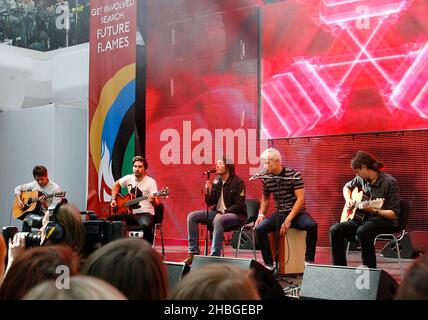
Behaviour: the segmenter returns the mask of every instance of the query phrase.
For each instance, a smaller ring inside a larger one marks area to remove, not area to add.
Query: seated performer
[[[400,215],[400,203],[399,188],[397,182],[394,177],[381,171],[383,164],[366,151],[359,151],[351,161],[351,168],[356,173],[356,177],[344,185],[343,193],[348,209],[353,209],[356,204],[355,200],[351,198],[351,193],[353,189],[357,188],[363,192],[363,194],[371,200],[379,199],[383,199],[381,207],[374,207],[372,203],[356,210],[354,218],[334,225],[330,229],[330,234],[332,253],[332,261],[334,265],[347,266],[345,250],[345,239],[350,239],[357,234],[361,247],[363,264],[370,268],[376,268],[376,261],[374,239],[378,234],[385,233],[391,233],[398,224],[398,218]]]
[[[133,165],[133,174],[127,175],[116,181],[112,188],[112,199],[110,205],[113,209],[117,207],[116,197],[121,187],[127,187],[129,193],[134,198],[142,197],[147,199],[142,200],[135,206],[130,209],[131,214],[116,214],[108,217],[108,220],[122,220],[126,221],[128,225],[140,225],[143,229],[143,238],[152,243],[153,241],[154,229],[154,216],[155,212],[154,208],[160,203],[158,197],[153,195],[157,193],[157,185],[154,179],[146,175],[146,171],[148,167],[147,161],[142,156],[135,156],[132,161]]]
[[[275,232],[278,224],[280,225],[280,235],[284,236],[287,231],[290,227],[307,231],[306,244],[306,253],[305,258],[306,262],[314,262],[316,249],[317,233],[317,224],[306,211],[304,205],[304,185],[301,177],[301,173],[293,169],[282,166],[281,156],[278,150],[271,148],[264,150],[260,157],[264,165],[267,175],[271,175],[272,179],[267,177],[262,179],[263,185],[263,195],[261,201],[261,205],[260,212],[256,221],[255,226],[256,237],[261,250],[263,259],[266,267],[270,270],[274,270],[273,259],[268,237],[268,233]],[[276,210],[270,217],[264,217],[268,211],[269,199],[271,192],[273,194]],[[275,177],[280,178],[282,177],[291,179],[275,179]]]
[[[211,249],[211,256],[220,256],[221,253],[224,229],[241,225],[245,222],[247,218],[245,200],[245,185],[242,179],[235,174],[235,167],[232,161],[224,157],[216,161],[216,173],[218,174],[213,181],[207,180],[205,186],[207,191],[206,200],[208,205],[213,207],[209,210],[207,219],[207,210],[194,211],[188,214],[187,220],[188,228],[188,242],[189,248],[187,257],[183,262],[187,264],[192,264],[193,256],[199,254],[198,237],[198,224],[213,224],[213,239]]]
[[[33,169],[33,173],[34,181],[17,186],[14,191],[15,199],[14,209],[12,209],[14,217],[23,220],[22,231],[27,232],[31,231],[31,229],[26,218],[30,213],[44,216],[47,212],[49,207],[54,207],[59,203],[60,203],[65,193],[59,185],[53,181],[49,179],[47,168],[42,165],[36,165]],[[24,204],[24,193],[29,193],[25,197],[28,201]],[[33,206],[29,205],[30,199]]]

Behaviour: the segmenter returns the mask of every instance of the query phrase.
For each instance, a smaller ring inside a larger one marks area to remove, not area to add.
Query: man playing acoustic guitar
[[[132,161],[133,165],[133,174],[127,175],[116,181],[112,188],[112,200],[110,204],[115,214],[109,217],[108,220],[125,220],[128,225],[138,225],[143,227],[143,238],[152,243],[153,239],[153,234],[154,216],[155,212],[154,208],[160,203],[158,196],[154,195],[158,192],[156,181],[152,178],[146,175],[146,171],[148,167],[146,159],[140,156],[135,156]],[[121,187],[126,187],[131,198],[140,198],[144,199],[134,206],[128,207],[127,212],[123,213],[117,196]]]
[[[15,218],[22,219],[32,210],[35,210],[31,213],[34,213],[43,215],[49,206],[53,207],[60,202],[65,193],[58,184],[49,179],[46,167],[41,165],[38,165],[33,168],[33,176],[35,181],[20,185],[15,188],[14,193],[16,198],[15,201],[16,205],[12,211]],[[24,197],[24,194],[34,194],[35,198],[33,200],[31,196],[32,207],[28,202],[30,201],[23,201]],[[37,202],[37,207],[33,205]],[[32,231],[30,230],[24,230],[22,231]]]
[[[344,211],[348,210],[352,211],[356,208],[354,213],[349,215],[349,220],[346,214],[342,215],[342,222],[333,225],[330,229],[330,234],[332,253],[332,261],[334,265],[346,266],[345,239],[350,239],[354,236],[357,235],[361,245],[362,257],[362,261],[364,265],[370,268],[376,268],[376,261],[374,239],[378,234],[385,233],[391,233],[398,224],[398,218],[400,215],[400,204],[399,188],[396,179],[390,175],[381,171],[383,164],[376,159],[370,154],[364,151],[359,151],[351,161],[351,167],[357,176],[343,187],[343,194],[346,201],[346,207]],[[356,201],[353,197],[355,187],[362,191],[363,195],[369,198],[369,201],[362,202]]]

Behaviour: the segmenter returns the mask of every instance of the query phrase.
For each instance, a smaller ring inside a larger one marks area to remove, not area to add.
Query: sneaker
[[[306,260],[304,263],[305,266],[309,264],[313,264],[315,262],[312,260]]]
[[[272,272],[275,271],[275,266],[273,265],[265,265],[265,268]]]
[[[188,253],[187,258],[180,262],[186,264],[190,266],[192,264],[194,255],[196,254],[192,253]]]

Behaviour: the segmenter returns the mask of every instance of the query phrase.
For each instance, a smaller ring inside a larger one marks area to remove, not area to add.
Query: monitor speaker
[[[251,231],[243,231],[242,233],[240,247],[238,248],[243,249],[252,250],[253,248],[253,244]],[[231,243],[233,248],[236,249],[237,247],[238,240],[240,231],[236,230],[234,230],[232,236]],[[256,240],[256,250],[260,249],[259,248],[259,247]]]
[[[171,262],[165,261],[164,263],[166,267],[168,278],[168,285],[169,289],[170,289],[174,288],[184,275],[185,276],[190,270],[190,266],[184,263]]]
[[[428,232],[415,231],[415,232],[405,233],[403,237],[399,242],[399,246],[400,254],[401,258],[405,259],[409,259],[414,258],[428,249]],[[395,245],[395,241],[391,241],[385,245],[381,252],[384,257],[393,258],[397,258],[397,250]]]
[[[285,297],[282,287],[276,279],[272,272],[267,269],[262,265],[256,261],[252,259],[231,258],[221,257],[206,256],[194,255],[191,271],[195,270],[202,267],[207,264],[223,263],[224,264],[232,264],[237,266],[243,269],[252,269],[254,277],[256,281],[259,292],[261,298],[265,300],[276,299],[284,299]]]
[[[303,276],[300,294],[301,299],[350,300],[392,300],[394,297],[398,288],[398,283],[387,273],[383,270],[377,269],[347,267],[307,264]]]

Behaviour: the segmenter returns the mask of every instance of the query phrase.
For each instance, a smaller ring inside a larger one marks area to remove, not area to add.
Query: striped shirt
[[[296,180],[292,179],[288,180],[284,180],[264,178],[262,179],[263,187],[263,195],[268,199],[272,192],[273,194],[276,210],[278,212],[289,212],[295,204],[296,198],[294,191],[300,189],[304,188],[304,184],[300,172],[294,169],[283,167],[281,172],[278,176],[289,178],[300,178]],[[303,206],[301,210],[306,210]],[[270,176],[275,177],[275,174]]]

